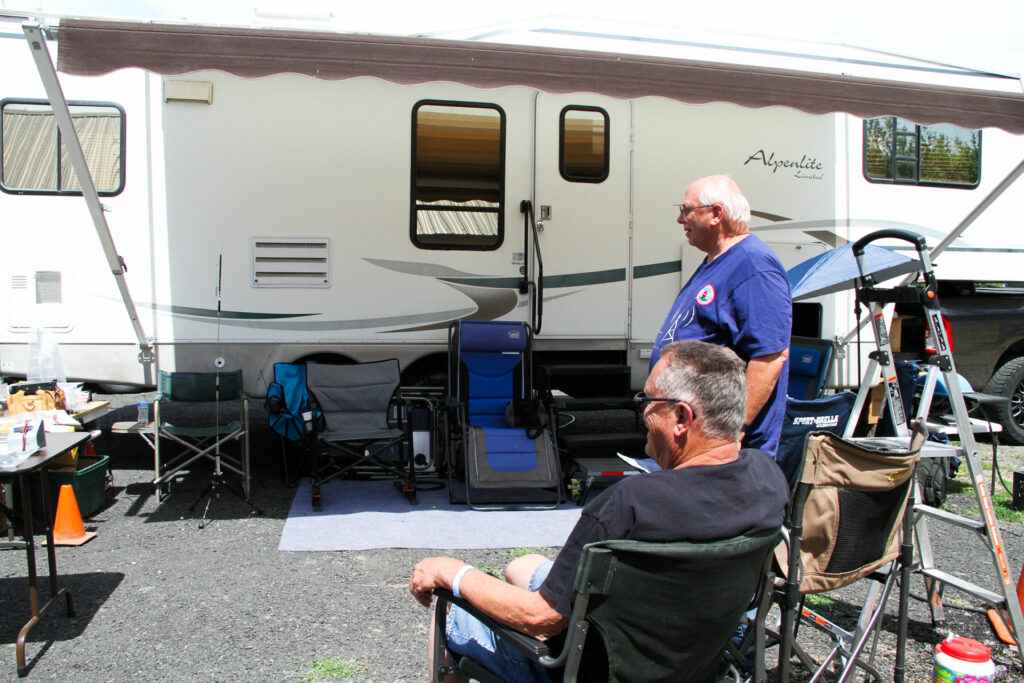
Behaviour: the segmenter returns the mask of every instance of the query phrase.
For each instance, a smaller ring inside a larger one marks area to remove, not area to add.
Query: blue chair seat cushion
[[[474,426],[468,428],[466,435],[467,459],[467,475],[472,486],[480,488],[497,488],[521,486],[545,487],[558,485],[558,474],[553,443],[549,434],[545,433],[536,439],[530,439],[522,428],[487,428]]]

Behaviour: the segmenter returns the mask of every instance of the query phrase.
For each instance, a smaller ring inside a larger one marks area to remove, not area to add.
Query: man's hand
[[[451,588],[451,582],[457,572],[465,563],[450,557],[436,557],[424,559],[415,566],[409,582],[409,589],[413,596],[423,605],[429,607],[432,601],[432,592],[435,587]]]

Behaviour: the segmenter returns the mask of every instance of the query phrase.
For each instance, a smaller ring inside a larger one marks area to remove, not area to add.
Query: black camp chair
[[[336,477],[366,469],[373,475],[390,475],[400,480],[397,484],[401,492],[413,504],[417,503],[415,471],[412,455],[411,434],[399,391],[400,373],[398,360],[390,359],[382,361],[345,365],[310,363],[306,367],[311,415],[322,416],[322,420],[311,420],[307,427],[312,436],[311,465],[312,501],[314,509],[320,509],[322,485]]]
[[[491,509],[535,507],[556,507],[561,501],[561,471],[552,428],[553,420],[550,407],[535,398],[532,386],[530,327],[521,322],[455,321],[449,330],[449,458],[450,495],[452,502],[463,502],[476,509]],[[462,499],[454,480],[459,472],[464,480]]]
[[[913,562],[913,515],[907,513],[914,480],[914,471],[927,431],[919,419],[915,424],[909,449],[903,451],[875,448],[828,433],[813,432],[806,439],[804,464],[791,502],[786,579],[778,598],[782,608],[779,680],[789,680],[791,654],[795,652],[805,667],[819,675],[838,659],[843,666],[837,681],[845,681],[858,667],[880,681],[881,677],[874,665],[874,652],[866,659],[862,656],[884,613],[887,601],[897,579],[900,583],[895,681],[903,678],[910,576]],[[803,605],[803,595],[836,590],[862,579],[873,579],[854,632],[848,631]],[[801,623],[827,634],[834,647],[818,666],[796,642],[797,630]]]
[[[435,613],[433,681],[442,681],[445,674],[459,671],[483,683],[501,682],[493,673],[465,657],[449,666],[445,662],[445,620],[448,603],[457,604],[472,613],[527,657],[552,670],[552,678],[568,681],[703,681],[717,679],[725,667],[722,654],[765,574],[769,553],[779,540],[779,531],[706,543],[653,543],[615,539],[585,546],[575,578],[573,610],[561,651],[552,653],[549,642],[535,640],[492,621],[467,602],[444,589],[435,589],[438,601]]]

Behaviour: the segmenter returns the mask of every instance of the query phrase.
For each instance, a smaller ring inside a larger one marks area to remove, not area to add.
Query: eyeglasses
[[[701,205],[690,207],[683,204],[679,204],[680,213],[683,218],[686,219],[695,211],[702,208],[709,208],[715,206],[715,204],[709,204]]]
[[[696,413],[688,402],[678,398],[660,397],[656,397],[648,396],[644,391],[636,393],[633,399],[636,404],[641,406],[648,403],[663,402],[667,402],[684,404],[688,406],[693,417],[693,419],[696,419]]]

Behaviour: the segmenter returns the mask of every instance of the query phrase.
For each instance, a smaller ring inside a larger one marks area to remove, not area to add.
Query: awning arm
[[[43,28],[38,23],[24,23],[22,27],[61,134],[62,141],[67,150],[92,218],[93,223],[112,274],[116,282],[139,344],[139,362],[146,367],[144,371],[147,383],[152,383],[152,367],[155,357],[152,339],[145,335],[124,276],[123,260],[116,250],[83,150],[46,44]]]
[[[1024,172],[1024,160],[1021,160],[1015,168],[949,233],[943,239],[929,254],[929,258],[932,262],[951,244],[983,213],[990,207],[992,203],[1008,189]],[[839,342],[841,346],[845,346],[857,335],[858,331],[868,324],[871,318],[870,314],[859,321]],[[916,274],[910,274],[900,282],[900,286],[907,285],[916,278]]]

